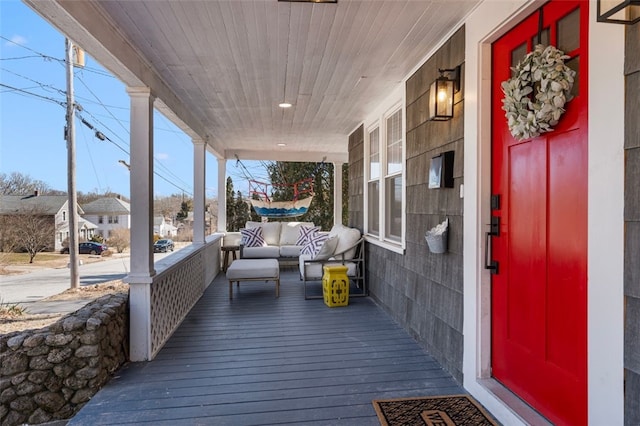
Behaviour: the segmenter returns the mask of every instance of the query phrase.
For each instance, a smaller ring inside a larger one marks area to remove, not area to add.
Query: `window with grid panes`
[[[369,171],[368,194],[368,230],[371,235],[379,235],[380,227],[379,222],[380,214],[379,216],[380,187],[379,183],[380,177],[380,167],[379,126],[369,132]]]
[[[402,108],[398,108],[390,113],[381,117],[379,123],[370,126],[366,133],[367,163],[367,217],[366,232],[381,241],[385,241],[394,245],[403,243],[403,204],[404,190],[403,186],[404,172],[403,147],[404,142],[403,131],[403,117]]]
[[[391,240],[397,241],[401,241],[402,223],[402,173],[403,169],[402,158],[402,110],[399,110],[386,119],[386,125],[387,134],[386,141],[386,153],[385,200],[385,237]]]

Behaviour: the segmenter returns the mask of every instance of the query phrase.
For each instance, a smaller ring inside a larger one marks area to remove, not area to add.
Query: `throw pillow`
[[[326,260],[330,258],[334,253],[338,243],[338,236],[332,236],[325,240],[319,251],[313,256],[312,260]]]
[[[329,233],[322,233],[316,232],[309,236],[307,244],[303,246],[301,250],[301,254],[306,254],[311,255],[313,259],[321,249],[324,243],[329,237]]]
[[[261,247],[266,246],[266,244],[262,234],[262,227],[256,227],[254,228],[244,228],[240,230],[242,238],[241,243],[243,245],[246,247]]]
[[[320,227],[316,226],[309,226],[301,225],[299,228],[299,235],[295,245],[300,246],[306,246],[313,235],[320,231]]]

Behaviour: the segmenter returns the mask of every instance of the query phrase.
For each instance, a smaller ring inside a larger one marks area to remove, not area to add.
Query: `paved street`
[[[66,268],[41,268],[22,274],[0,276],[0,303],[13,303],[28,304],[62,292],[70,287],[70,270]],[[129,257],[113,257],[100,261],[82,264],[79,269],[81,286],[91,285],[123,278],[129,271]],[[158,261],[172,253],[156,253],[153,260]]]

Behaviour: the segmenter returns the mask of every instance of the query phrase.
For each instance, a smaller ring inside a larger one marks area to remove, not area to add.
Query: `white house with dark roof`
[[[158,235],[161,237],[165,237],[169,238],[177,236],[177,231],[178,227],[174,226],[172,222],[161,215],[157,215],[159,216],[154,216],[153,229],[154,234]]]
[[[96,234],[100,235],[104,238],[109,238],[112,231],[116,229],[130,229],[131,224],[130,213],[130,204],[122,199],[115,197],[104,197],[82,205],[84,211],[83,218],[97,224]]]
[[[63,243],[69,236],[68,198],[67,195],[39,195],[37,191],[29,195],[4,195],[0,196],[0,215],[5,216],[12,216],[28,214],[36,214],[46,217],[50,217],[54,224],[55,233],[51,237],[51,242],[50,246],[56,251],[62,249]],[[78,236],[80,240],[90,239],[94,234],[97,226],[87,219],[78,217]],[[83,215],[85,211],[78,205],[78,214]]]

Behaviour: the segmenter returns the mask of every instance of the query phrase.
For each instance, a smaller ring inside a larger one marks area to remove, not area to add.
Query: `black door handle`
[[[490,252],[489,248],[491,245],[491,255],[492,251],[491,237],[496,234],[491,231],[485,233],[485,269],[491,270],[491,274],[498,274],[498,262],[496,261],[490,260]]]

